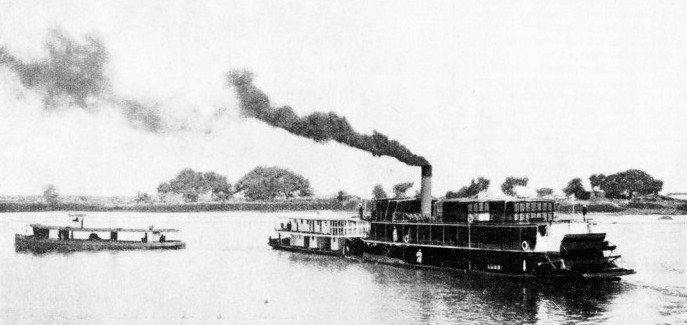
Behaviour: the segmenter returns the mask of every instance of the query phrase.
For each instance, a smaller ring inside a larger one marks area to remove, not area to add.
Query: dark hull
[[[182,242],[178,241],[154,242],[124,241],[96,240],[86,240],[74,239],[66,240],[44,239],[37,239],[33,236],[17,235],[15,237],[15,247],[17,251],[33,251],[37,252],[58,251],[75,251],[120,250],[139,250],[162,249],[184,249],[186,245]]]
[[[635,271],[608,265],[604,265],[595,269],[585,268],[576,269],[570,265],[566,266],[565,261],[558,252],[542,252],[507,250],[486,249],[459,247],[444,247],[428,245],[389,243],[370,240],[364,240],[362,244],[364,252],[362,261],[390,265],[407,268],[418,268],[437,269],[502,277],[537,280],[617,280],[622,276],[635,273]],[[422,259],[418,262],[417,253],[420,249],[422,253]]]

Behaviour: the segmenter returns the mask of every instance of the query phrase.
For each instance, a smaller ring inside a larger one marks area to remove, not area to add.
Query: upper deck
[[[553,200],[533,199],[506,199],[502,200],[466,199],[456,199],[432,200],[431,216],[422,216],[420,207],[421,203],[419,199],[385,199],[373,201],[371,221],[376,222],[411,223],[439,223],[446,224],[479,222],[485,224],[509,224],[538,223],[552,221],[554,217],[555,205]]]
[[[275,222],[275,231],[282,233],[301,234],[306,234],[312,236],[343,237],[364,237],[368,235],[370,227],[368,222],[355,218],[329,217],[317,216],[319,217],[285,217],[277,218]]]

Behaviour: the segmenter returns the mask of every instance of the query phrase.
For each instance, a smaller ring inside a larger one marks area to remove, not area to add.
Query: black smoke
[[[231,86],[235,87],[241,110],[244,115],[262,120],[272,126],[284,129],[293,134],[312,139],[317,142],[325,142],[331,140],[369,152],[375,156],[391,156],[408,165],[419,166],[428,165],[428,161],[424,158],[415,154],[395,140],[391,140],[386,136],[376,131],[371,135],[360,134],[354,131],[346,119],[332,112],[326,113],[316,112],[304,117],[298,117],[290,106],[272,107],[266,94],[253,85],[253,73],[242,71],[231,71],[226,75]]]
[[[77,107],[85,110],[96,111],[105,103],[117,108],[127,119],[132,126],[154,133],[166,131],[157,105],[146,105],[136,100],[124,98],[113,93],[105,69],[109,58],[109,54],[102,40],[92,35],[85,35],[80,42],[71,38],[59,29],[51,29],[45,44],[48,56],[42,59],[26,62],[14,56],[4,47],[0,47],[0,66],[5,66],[15,73],[24,87],[39,94],[43,101],[43,109],[48,110]]]

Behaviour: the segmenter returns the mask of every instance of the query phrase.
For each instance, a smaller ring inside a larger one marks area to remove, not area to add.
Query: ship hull
[[[36,252],[59,251],[87,251],[110,250],[140,250],[163,249],[184,249],[186,245],[185,243],[178,241],[152,242],[128,241],[94,240],[69,239],[65,240],[45,239],[38,239],[33,236],[17,235],[15,237],[15,249],[18,251],[32,251]]]
[[[575,269],[566,264],[559,252],[552,251],[548,252],[505,250],[427,245],[400,243],[392,243],[370,240],[363,240],[363,261],[408,268],[438,269],[500,277],[537,280],[586,280],[617,281],[622,276],[635,273],[634,271],[617,267],[605,267],[594,269]],[[421,251],[421,259],[417,254]],[[568,263],[574,265],[574,262]]]

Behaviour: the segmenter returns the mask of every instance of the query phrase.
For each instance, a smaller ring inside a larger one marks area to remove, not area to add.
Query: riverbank
[[[360,203],[355,200],[340,201],[335,198],[328,198],[324,199],[304,199],[283,201],[251,202],[244,201],[230,202],[173,203],[122,203],[109,203],[87,201],[81,202],[63,202],[55,204],[50,204],[43,202],[0,202],[0,213],[13,212],[71,211],[96,212],[122,211],[129,212],[152,212],[167,213],[192,212],[243,211],[259,211],[263,212],[328,210],[357,212]],[[687,215],[687,205],[684,201],[630,202],[605,200],[603,201],[579,201],[575,203],[574,211],[580,214],[585,205],[589,214],[640,215]],[[556,205],[558,213],[569,214],[573,212],[573,207],[570,201],[558,201]]]
[[[50,204],[39,202],[32,203],[0,202],[0,213],[7,212],[27,212],[60,211],[107,212],[113,211],[175,213],[182,212],[205,212],[228,211],[260,211],[264,212],[330,210],[341,211],[355,211],[358,206],[358,202],[341,201],[334,199],[311,199],[307,200],[278,201],[270,202],[214,202],[192,203],[145,203],[112,205],[88,203],[64,203]]]
[[[687,204],[682,201],[673,200],[671,201],[637,202],[604,200],[605,201],[590,201],[576,202],[574,208],[575,212],[580,213],[585,205],[588,213],[599,214],[626,215],[687,215]],[[573,213],[573,205],[568,201],[560,201],[557,205],[557,211],[561,213]]]

